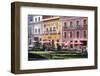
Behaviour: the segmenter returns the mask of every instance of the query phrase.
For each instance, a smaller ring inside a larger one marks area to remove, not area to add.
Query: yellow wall
[[[52,35],[43,35],[42,38],[44,40],[51,40],[49,39],[53,40],[57,40],[60,39],[60,35],[54,34]]]
[[[59,40],[60,38],[60,34],[58,34],[60,31],[60,25],[59,18],[55,19],[51,19],[43,22],[43,25],[45,25],[43,29],[44,30],[42,31],[46,31],[46,29],[47,27],[50,31],[50,27],[55,27],[55,31],[56,29],[55,33],[51,34],[46,32],[47,33],[44,32],[44,35],[42,36],[42,40]]]

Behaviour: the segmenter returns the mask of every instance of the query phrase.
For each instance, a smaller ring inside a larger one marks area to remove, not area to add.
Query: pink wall
[[[87,31],[87,29],[88,28],[84,27],[84,20],[86,20],[86,22],[88,25],[87,21],[88,23],[88,18],[86,17],[62,17],[61,20],[63,25],[62,26],[62,40],[68,40],[70,38],[71,40],[70,36],[69,38],[69,32],[72,32],[72,36],[73,38],[71,39],[75,39],[75,38],[78,39],[85,39],[84,36],[84,31]],[[67,34],[66,36],[68,37],[64,38],[64,32],[68,33]],[[79,28],[77,28],[76,24],[77,26],[77,21],[79,21]],[[77,33],[76,35],[77,31],[79,31],[79,38],[77,38]],[[66,22],[67,26],[67,28],[64,27],[64,22]],[[72,22],[73,27],[70,27],[70,22]]]

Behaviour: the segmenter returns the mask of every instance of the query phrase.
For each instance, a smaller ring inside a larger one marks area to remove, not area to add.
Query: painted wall
[[[60,30],[59,17],[52,17],[52,19],[50,18],[46,18],[49,20],[43,20],[43,24],[42,22],[43,26],[43,33],[42,40],[52,40],[56,41],[60,39],[60,32],[59,34]],[[55,28],[55,29],[54,30],[54,28]]]
[[[87,31],[88,24],[87,26],[88,18],[86,17],[65,17],[61,19],[62,25],[63,23],[62,30],[63,35],[62,33],[63,38],[62,39],[66,41],[69,40],[78,40],[76,39],[81,40],[87,40],[86,36],[85,38],[84,35],[84,31],[88,32]],[[77,36],[77,32],[79,32],[79,37]],[[84,24],[84,20],[86,20],[86,24]],[[78,25],[77,23],[78,20]],[[87,32],[86,35],[87,37]],[[65,34],[65,32],[66,32],[66,33]]]

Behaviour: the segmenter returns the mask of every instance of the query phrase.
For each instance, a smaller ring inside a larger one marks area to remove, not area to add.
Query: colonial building
[[[33,42],[36,41],[41,41],[41,37],[43,29],[42,26],[42,16],[33,16]]]
[[[62,35],[61,33],[62,37],[62,42],[68,42],[70,45],[70,47],[74,47],[78,45],[79,44],[80,46],[80,44],[84,46],[87,46],[87,28],[88,24],[87,26],[88,18],[86,17],[70,17],[64,16],[66,17],[61,17],[60,19],[62,26]]]
[[[51,40],[56,41],[58,41],[56,40],[60,41],[60,36],[61,30],[60,32],[61,25],[60,24],[59,17],[55,16],[51,16],[53,17],[48,17],[43,19],[43,24],[42,22],[43,28],[43,30],[42,41],[53,41]]]
[[[80,45],[87,46],[87,36],[88,18],[86,17],[75,17],[71,16],[73,17],[69,16],[35,16],[29,15],[28,18],[28,39],[29,45],[33,43],[35,41],[45,42],[46,41],[51,41],[53,40],[54,42],[58,42],[58,41],[62,43],[66,42],[67,44],[68,42],[69,46],[73,48],[74,47]]]

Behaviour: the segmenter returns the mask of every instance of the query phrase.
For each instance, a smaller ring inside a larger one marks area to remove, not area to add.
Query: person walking
[[[61,51],[61,47],[59,43],[57,43],[57,51]]]

